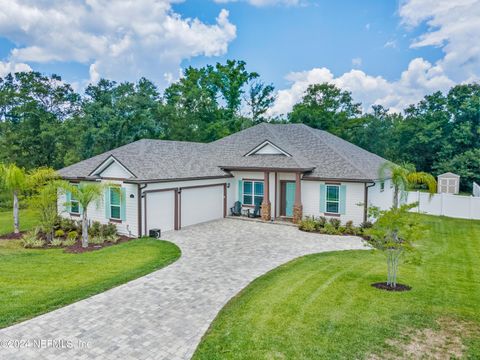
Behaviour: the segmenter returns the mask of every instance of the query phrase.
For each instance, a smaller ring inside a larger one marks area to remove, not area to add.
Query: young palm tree
[[[380,179],[391,178],[394,188],[393,206],[396,210],[399,206],[399,196],[402,197],[406,196],[406,192],[412,184],[422,184],[426,185],[430,194],[436,193],[437,185],[435,178],[431,174],[424,172],[417,172],[414,165],[409,163],[402,163],[402,165],[398,165],[390,162],[386,162],[379,168],[379,175]]]
[[[13,195],[13,209],[14,229],[14,233],[20,233],[19,212],[19,196],[22,191],[26,189],[27,183],[27,177],[24,169],[20,168],[14,164],[10,164],[6,165],[2,164],[0,166],[0,183],[2,188],[9,192]]]
[[[88,207],[91,203],[98,202],[102,199],[104,190],[109,184],[105,184],[93,182],[86,183],[81,183],[77,186],[73,186],[72,184],[68,184],[65,190],[71,192],[72,196],[77,200],[83,211],[82,216],[82,247],[88,247]]]

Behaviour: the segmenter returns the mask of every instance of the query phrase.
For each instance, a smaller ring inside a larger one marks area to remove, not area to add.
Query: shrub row
[[[310,217],[306,216],[298,225],[300,230],[308,232],[316,232],[324,234],[337,235],[363,235],[364,229],[372,227],[372,223],[368,221],[364,222],[358,227],[354,226],[353,221],[347,221],[343,226],[340,219],[336,218],[332,218],[328,219],[322,216],[316,218],[312,216]]]
[[[55,227],[54,237],[51,241],[47,241],[47,238],[40,228],[36,228],[31,231],[26,233],[22,238],[22,245],[26,248],[41,248],[46,245],[53,247],[64,247],[74,245],[82,234],[81,229],[82,229],[81,222],[69,219],[59,218]],[[116,226],[113,224],[101,224],[100,222],[94,221],[89,228],[89,242],[93,244],[102,244],[106,242],[116,243],[119,239]]]

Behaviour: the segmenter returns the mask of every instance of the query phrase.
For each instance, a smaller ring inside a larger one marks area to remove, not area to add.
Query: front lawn
[[[443,354],[453,347],[466,358],[480,359],[480,222],[420,215],[430,229],[428,236],[418,244],[418,254],[411,262],[400,266],[399,281],[414,287],[410,292],[394,293],[372,288],[370,284],[386,280],[386,267],[383,255],[376,251],[352,251],[318,254],[302,257],[280,267],[257,279],[227,304],[219,314],[197,349],[194,359],[340,359],[384,358],[388,356],[408,357],[404,352],[413,348],[427,356],[435,350]],[[407,349],[405,344],[415,344]]]
[[[32,250],[21,247],[19,240],[0,240],[0,327],[4,327],[99,293],[168,265],[178,259],[180,255],[180,249],[175,245],[169,242],[144,238],[123,243],[96,251],[79,254],[64,253],[63,249],[44,249]]]
[[[32,229],[34,226],[38,225],[38,216],[35,211],[27,208],[28,209],[21,209],[19,217],[20,223],[20,230],[24,231]],[[0,213],[0,236],[13,232],[13,210],[2,210]]]

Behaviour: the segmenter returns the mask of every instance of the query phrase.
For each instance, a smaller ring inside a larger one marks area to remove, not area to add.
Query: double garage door
[[[225,184],[216,184],[202,187],[180,188],[171,190],[146,192],[145,197],[145,235],[151,229],[157,228],[162,230],[162,232],[217,219],[223,218],[225,211]]]

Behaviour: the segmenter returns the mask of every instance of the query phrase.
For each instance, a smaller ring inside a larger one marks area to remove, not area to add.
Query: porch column
[[[269,194],[269,172],[265,170],[264,175],[264,194],[262,203],[261,208],[261,214],[262,220],[267,221],[271,220],[271,204]]]
[[[293,208],[293,223],[297,223],[301,221],[303,216],[303,208],[301,200],[301,173],[297,171],[296,176],[295,196],[295,200]]]

